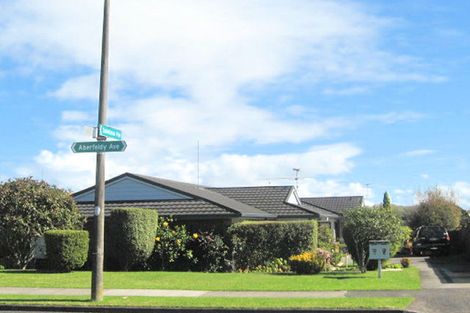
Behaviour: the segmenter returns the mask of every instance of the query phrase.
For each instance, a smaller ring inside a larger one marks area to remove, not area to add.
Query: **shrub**
[[[80,229],[83,224],[83,220],[70,193],[42,181],[37,181],[30,178],[22,178],[20,179],[10,180],[0,185],[0,258],[6,267],[25,269],[34,257],[34,250],[37,239],[43,236],[45,231],[55,229]]]
[[[452,192],[446,192],[436,187],[427,191],[418,195],[420,201],[417,208],[412,217],[411,222],[413,228],[425,225],[441,226],[449,230],[457,229],[460,224],[463,211],[456,203],[455,197]]]
[[[328,248],[333,244],[334,244],[333,234],[333,230],[331,228],[329,224],[320,224],[318,227],[318,247],[323,248],[327,247]]]
[[[191,270],[209,272],[223,272],[231,270],[231,261],[229,257],[229,249],[221,236],[210,231],[193,233],[190,241],[189,248],[193,252],[194,264]]]
[[[291,268],[289,264],[289,261],[281,258],[277,258],[273,260],[262,265],[257,266],[254,270],[254,272],[273,273],[286,273],[291,271]]]
[[[158,215],[156,210],[135,208],[128,208],[126,209],[116,209],[112,210],[109,220],[108,243],[109,254],[116,262],[121,270],[127,271],[137,264],[143,263],[148,259],[152,252],[155,244],[155,235],[157,228]]]
[[[468,213],[464,215],[463,216],[461,223],[461,228],[460,233],[459,235],[462,248],[464,252],[465,257],[470,260],[470,213]]]
[[[400,263],[403,268],[407,268],[411,265],[412,261],[410,258],[402,258],[400,261]]]
[[[344,245],[339,244],[341,243],[333,241],[333,231],[329,224],[320,224],[318,230],[318,247],[331,253],[331,265],[337,266],[341,261],[344,255],[343,251]]]
[[[395,264],[384,262],[386,264],[382,264],[382,267],[385,269],[399,269],[403,267],[401,264]]]
[[[317,248],[318,232],[318,226],[316,221],[301,221],[299,222],[243,222],[232,225],[228,230],[232,245],[232,255],[235,269],[240,270],[250,270],[254,269],[258,266],[263,265],[277,258],[282,258],[287,259],[291,256],[299,253]]]
[[[183,263],[191,263],[193,259],[192,251],[188,247],[188,243],[191,237],[187,231],[185,225],[175,225],[172,218],[158,218],[158,228],[153,238],[154,238],[155,245],[151,256],[148,262],[149,268],[155,270],[167,270],[176,265],[177,260],[185,259]]]
[[[5,267],[4,266],[0,264],[0,271],[5,269]]]
[[[45,238],[47,258],[48,269],[60,272],[69,272],[75,269],[79,269],[83,266],[87,259],[89,244],[89,237],[87,231],[73,230],[51,230],[44,234]]]
[[[330,254],[326,251],[319,249],[309,252],[304,252],[300,254],[291,256],[289,259],[290,266],[293,272],[297,274],[316,274],[325,269],[329,262]]]
[[[354,260],[360,268],[361,272],[365,272],[369,256],[369,240],[389,240],[392,246],[401,241],[402,236],[401,221],[396,212],[390,209],[384,208],[359,207],[354,209],[347,210],[344,214],[344,219],[343,236],[349,252]]]

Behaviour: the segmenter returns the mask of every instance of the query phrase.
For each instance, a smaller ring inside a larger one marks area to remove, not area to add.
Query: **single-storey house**
[[[329,222],[333,229],[338,229],[341,215],[329,206],[322,207],[300,198],[295,187],[291,186],[226,187],[220,188],[207,187],[149,176],[130,173],[125,173],[106,181],[105,190],[106,215],[109,215],[111,209],[128,207],[156,209],[160,216],[173,217],[179,222],[201,229],[213,228],[222,229],[236,222],[244,220],[294,220],[315,219],[321,222]],[[94,210],[94,186],[93,186],[72,194],[82,214],[92,218]]]
[[[363,200],[363,196],[337,196],[333,197],[302,197],[301,200],[302,204],[307,207],[318,208],[324,210],[323,217],[327,221],[333,221],[331,225],[338,237],[341,238],[342,236],[342,222],[343,214],[345,210],[353,208],[362,207],[364,203]]]

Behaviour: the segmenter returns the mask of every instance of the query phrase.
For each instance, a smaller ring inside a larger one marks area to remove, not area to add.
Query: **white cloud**
[[[114,0],[111,9],[110,94],[111,100],[109,114],[112,125],[123,130],[129,148],[122,154],[109,154],[107,177],[129,171],[184,180],[195,178],[194,145],[200,139],[209,160],[200,164],[203,181],[209,183],[250,184],[264,182],[266,178],[289,174],[292,167],[299,167],[308,175],[340,175],[353,169],[352,160],[361,150],[349,143],[314,147],[298,153],[281,152],[271,155],[252,153],[223,153],[219,151],[231,151],[232,144],[301,144],[310,146],[313,139],[324,138],[355,123],[346,118],[295,118],[274,112],[256,97],[256,92],[274,86],[281,94],[283,88],[300,85],[351,83],[368,85],[379,82],[435,81],[442,78],[428,73],[418,59],[380,49],[381,36],[394,24],[389,20],[368,13],[365,7],[348,1],[247,1],[134,1]],[[2,4],[1,21],[0,56],[6,56],[17,62],[19,69],[27,64],[34,76],[35,70],[62,71],[66,77],[49,95],[61,100],[96,100],[98,93],[102,2],[93,0],[20,0]],[[93,157],[84,155],[73,155],[69,150],[70,143],[83,137],[83,128],[77,124],[84,122],[91,113],[85,107],[82,112],[64,112],[61,124],[53,134],[58,140],[57,151],[42,151],[36,158],[37,163],[54,182],[76,189],[93,183]],[[370,191],[359,183],[342,184],[333,180],[317,181],[305,186],[307,192],[315,192],[315,188],[329,194]],[[392,123],[419,119],[418,113],[393,113],[363,117],[361,121]],[[36,171],[33,164],[21,171]],[[294,114],[303,111],[298,107],[291,109]]]
[[[145,85],[175,88],[184,88],[196,97],[208,100],[215,94],[229,96],[246,84],[272,83],[273,79],[288,75],[292,78],[298,75],[297,70],[302,69],[302,80],[361,81],[422,81],[437,80],[435,76],[426,74],[414,65],[421,62],[411,57],[381,50],[379,46],[381,33],[393,26],[392,21],[372,15],[363,7],[352,2],[336,1],[309,1],[299,0],[294,3],[281,1],[182,1],[158,2],[149,0],[133,1],[115,0],[111,8],[111,72],[129,82],[137,82]],[[38,66],[59,67],[78,65],[97,70],[99,66],[101,3],[93,0],[81,0],[79,5],[72,0],[20,0],[3,5],[1,50],[3,54],[21,58],[25,62]],[[58,97],[71,97],[97,95],[77,88],[67,88],[75,83],[83,87],[88,85],[91,76],[79,76],[55,92]]]
[[[428,180],[430,177],[430,175],[428,174],[424,173],[420,175],[422,179]]]
[[[345,96],[363,94],[370,92],[370,87],[362,86],[352,86],[354,87],[340,88],[327,88],[323,90],[323,93],[329,95],[336,95]]]
[[[208,186],[262,185],[271,184],[291,185],[292,181],[278,180],[280,176],[288,177],[292,175],[292,167],[299,167],[304,175],[309,177],[323,175],[339,175],[350,172],[354,166],[352,159],[360,154],[360,149],[348,143],[312,147],[305,152],[267,155],[263,154],[256,155],[224,154],[213,158],[200,160],[200,183]],[[137,146],[130,144],[125,153],[113,153],[107,154],[107,178],[120,174],[127,171],[169,178],[193,183],[197,183],[197,165],[195,155],[174,156],[168,151],[158,153],[156,149],[147,150],[149,145]],[[68,152],[54,153],[50,151],[42,151],[36,159],[46,177],[55,183],[76,190],[93,184],[94,178],[94,155],[86,154],[75,154]],[[306,192],[310,193],[316,191],[307,189]],[[348,187],[352,190],[354,185]]]
[[[364,205],[373,205],[375,196],[373,190],[368,186],[358,182],[354,182],[346,183],[332,179],[323,180],[319,179],[305,179],[299,183],[299,193],[302,197],[313,196],[364,196]]]
[[[98,100],[99,84],[99,77],[96,75],[87,75],[83,76],[75,77],[64,82],[60,88],[54,91],[49,93],[49,95],[57,98],[63,100],[69,99],[76,100],[88,99],[93,100]]]
[[[436,152],[435,150],[427,149],[415,149],[417,150],[413,150],[402,153],[401,156],[408,157],[417,157],[430,155],[435,153]]]
[[[81,111],[63,111],[62,114],[62,118],[61,118],[63,122],[83,122],[87,121],[87,122],[93,119],[93,117],[89,114],[85,112]]]
[[[378,114],[368,115],[361,118],[365,121],[374,121],[381,122],[387,124],[394,124],[400,122],[414,122],[422,119],[426,116],[422,113],[410,111],[404,111],[402,112],[390,112],[382,114]]]
[[[470,209],[470,183],[468,182],[462,181],[458,181],[451,185],[449,189],[455,192],[456,197],[459,204],[461,206],[465,209]]]
[[[416,190],[411,189],[407,188],[397,188],[392,191],[391,197],[392,195],[392,202],[399,205],[412,205],[417,203],[416,194]]]

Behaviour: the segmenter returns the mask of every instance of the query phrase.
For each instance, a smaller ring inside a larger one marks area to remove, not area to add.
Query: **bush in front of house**
[[[287,259],[293,255],[299,254],[305,251],[310,251],[317,248],[318,232],[318,225],[316,220],[310,221],[282,222],[243,222],[232,225],[228,230],[228,234],[231,238],[233,265],[235,270],[253,270],[257,267],[268,263],[277,258]]]
[[[289,257],[289,263],[292,271],[298,274],[316,274],[320,272],[326,268],[330,260],[330,256],[329,252],[321,249],[314,249],[316,250],[304,252],[300,254]]]
[[[87,231],[81,230],[50,230],[44,234],[46,246],[47,262],[47,266],[49,270],[60,272],[69,272],[75,269],[81,268],[87,260],[89,244],[89,236]]]
[[[365,272],[369,260],[369,240],[388,240],[392,247],[402,242],[403,235],[401,225],[402,221],[396,212],[392,209],[379,207],[358,207],[360,208],[349,209],[344,212],[344,217],[343,236],[349,252],[354,260],[358,265],[361,272]],[[376,264],[376,262],[371,262],[371,264]]]
[[[330,225],[328,224],[323,223],[318,225],[318,247],[323,248],[327,248],[333,244],[334,244],[333,231]]]
[[[155,235],[157,228],[158,215],[156,210],[136,208],[124,208],[122,209],[116,209],[112,210],[109,220],[108,241],[109,246],[107,247],[108,255],[112,257],[115,263],[118,265],[120,270],[128,271],[135,265],[144,263],[150,256],[153,250],[155,243]]]
[[[329,224],[320,224],[318,228],[318,247],[329,252],[331,255],[331,265],[335,266],[340,265],[341,261],[345,254],[343,252],[344,244],[340,244],[339,242],[334,241],[333,235],[333,231]]]
[[[0,184],[0,258],[6,267],[24,269],[30,264],[34,257],[34,252],[37,240],[48,230],[55,229],[82,229],[83,219],[69,191],[58,188],[43,181],[37,181],[30,177],[9,180]]]
[[[206,231],[202,232],[197,232],[192,234],[189,244],[189,248],[192,252],[194,259],[193,267],[190,268],[195,271],[210,272],[225,272],[231,270],[231,258],[229,248],[226,244],[221,236],[211,231]]]
[[[147,263],[147,267],[152,270],[188,270],[194,262],[192,251],[188,246],[191,237],[187,230],[185,225],[179,225],[174,222],[173,218],[158,218],[158,228],[153,238],[155,245],[152,253]]]
[[[255,272],[268,273],[286,273],[291,271],[291,268],[288,260],[281,258],[277,258],[273,260],[262,265],[257,266],[253,271]]]

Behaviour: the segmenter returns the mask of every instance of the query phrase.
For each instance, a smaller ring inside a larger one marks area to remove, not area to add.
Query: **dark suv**
[[[449,235],[447,231],[444,227],[438,226],[419,226],[413,233],[413,253],[416,255],[421,255],[425,252],[435,253],[447,255],[449,253],[450,243],[450,239]]]

